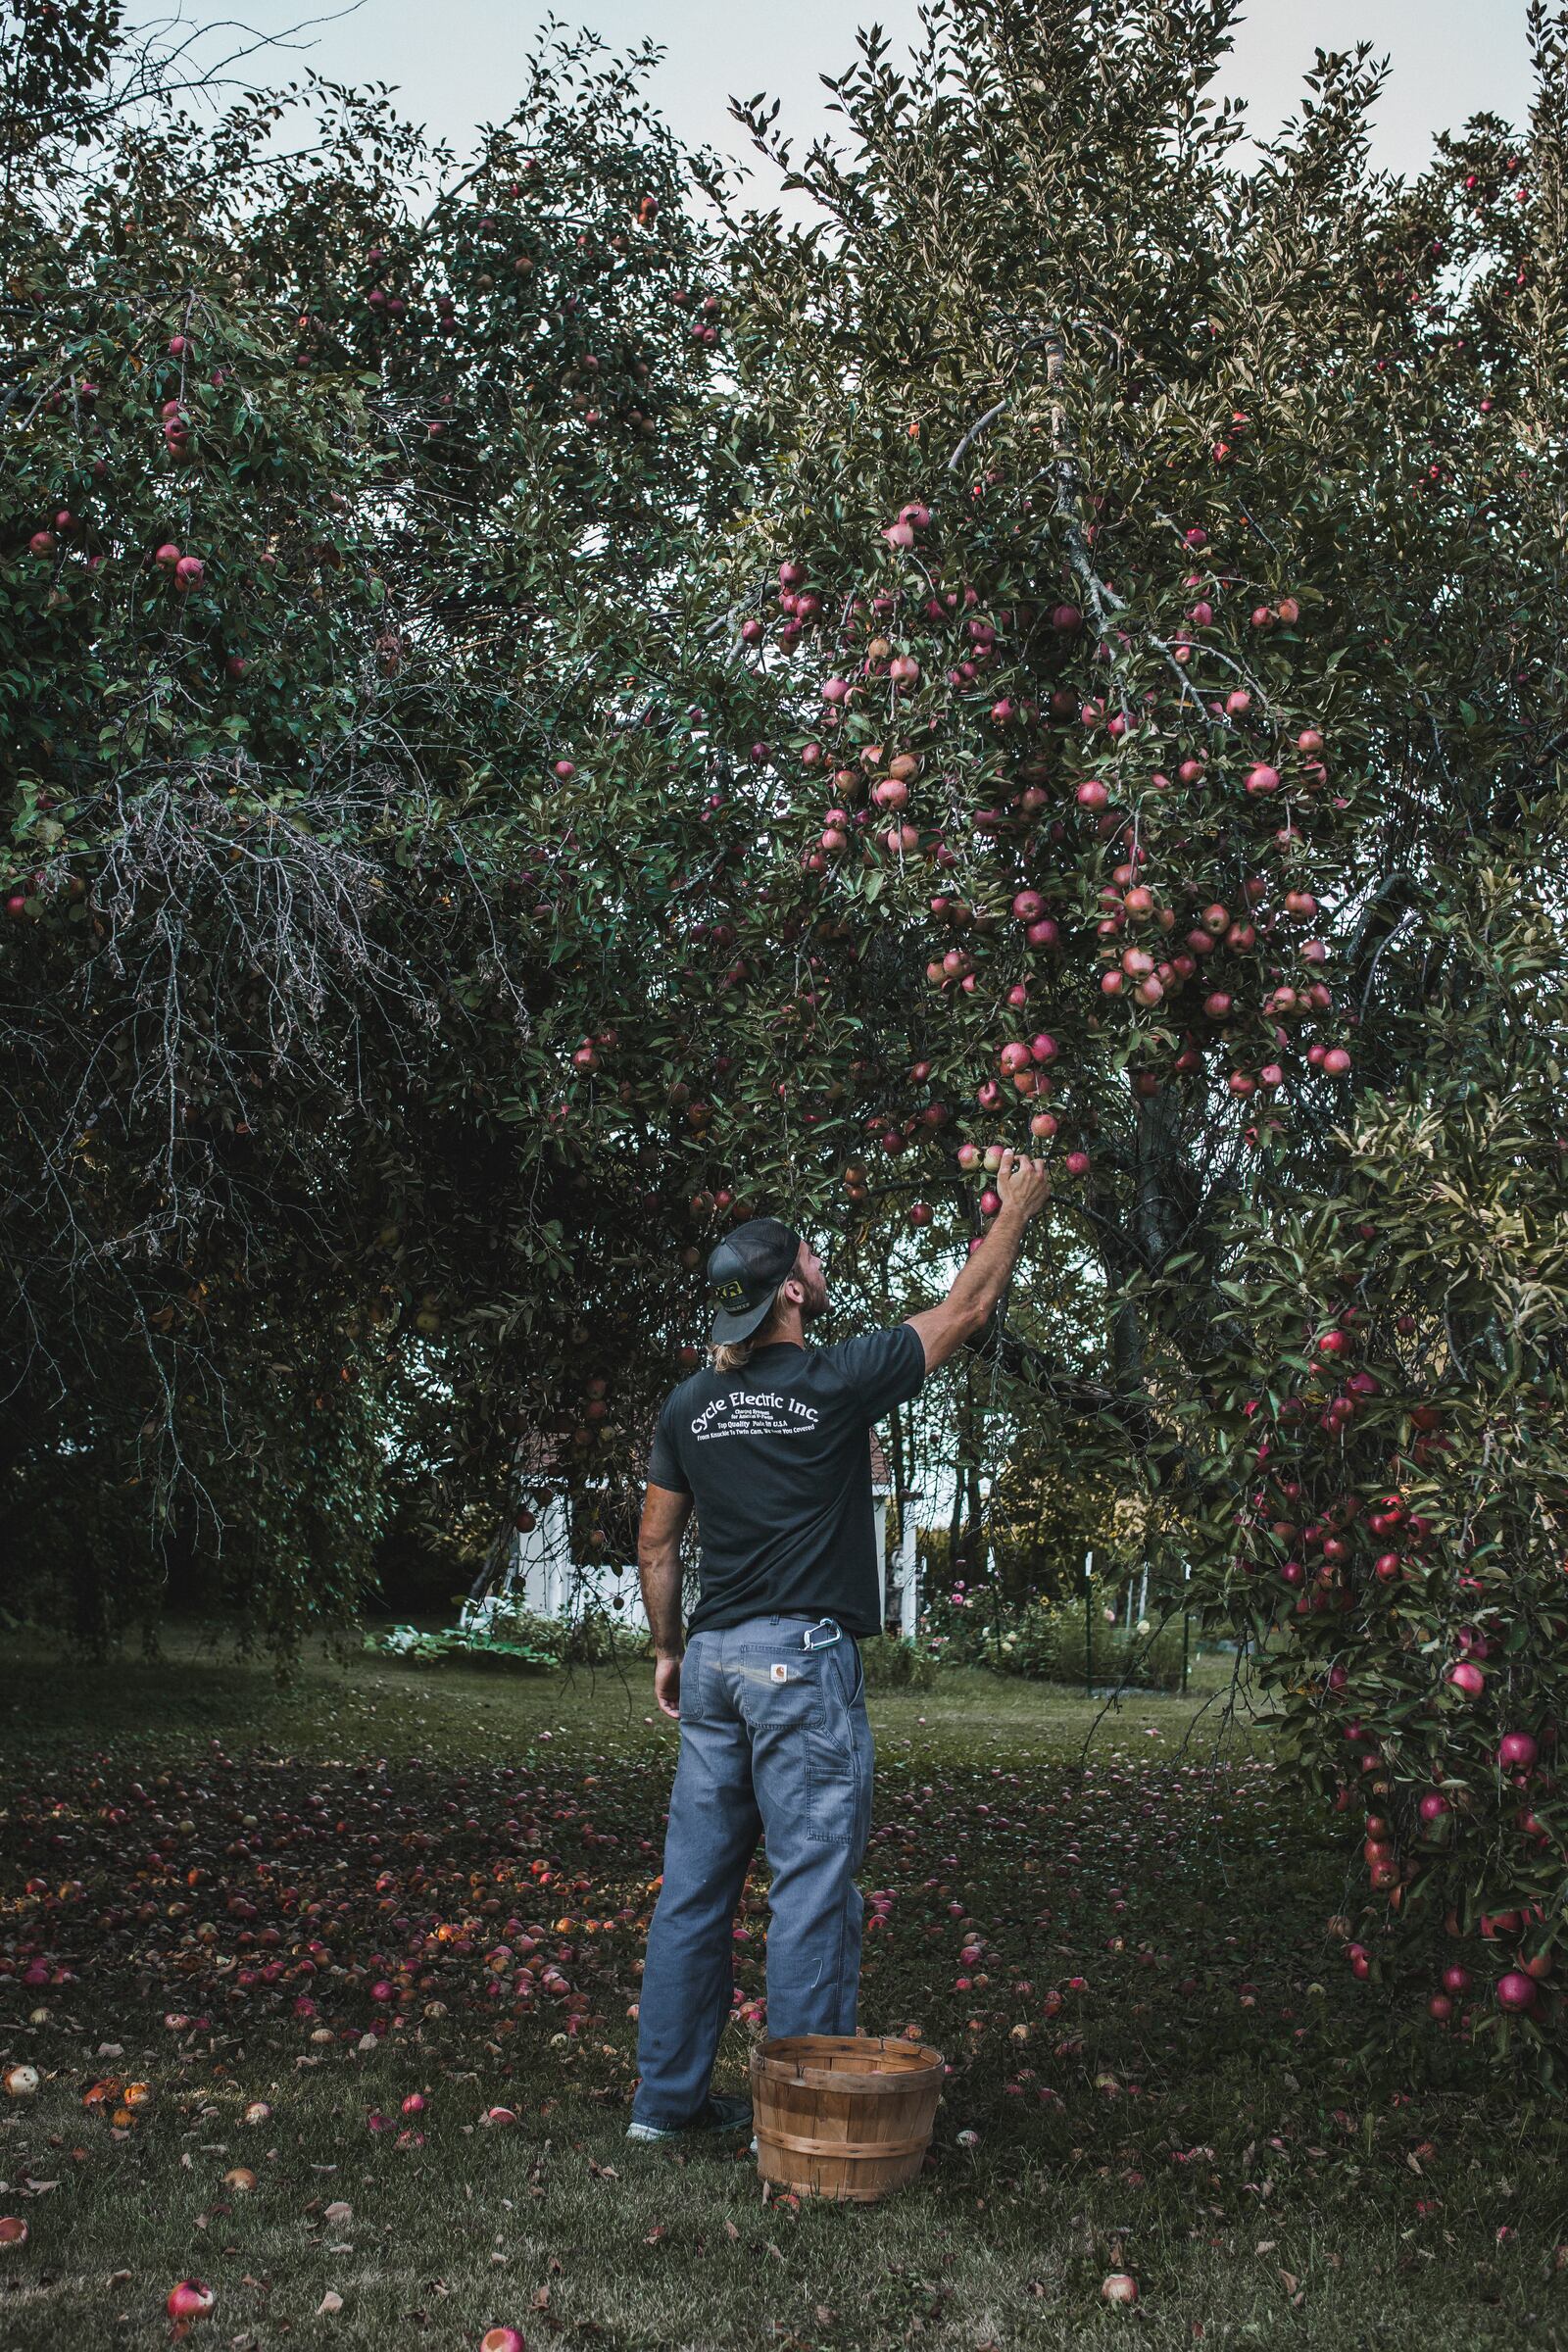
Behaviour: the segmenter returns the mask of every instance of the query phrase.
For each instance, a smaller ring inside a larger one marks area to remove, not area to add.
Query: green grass
[[[0,1977],[0,2051],[44,2071],[36,2096],[0,2101],[0,2210],[28,2220],[28,2245],[0,2256],[0,2352],[165,2343],[168,2287],[193,2274],[219,2292],[197,2344],[469,2347],[504,2319],[540,2346],[634,2352],[741,2346],[952,2352],[1105,2344],[1357,2346],[1443,2352],[1568,2342],[1557,2119],[1517,2089],[1466,2094],[1355,2061],[1377,2014],[1322,1930],[1347,1893],[1343,1849],[1298,1808],[1258,1725],[1218,1740],[1218,1661],[1203,1660],[1190,1700],[1136,1696],[1106,1715],[1068,1692],[953,1674],[930,1692],[877,1697],[878,1830],[861,1884],[893,1892],[891,1927],[868,1937],[860,2018],[869,2031],[919,2029],[952,2064],[929,2169],[910,2191],[868,2211],[765,2200],[748,2158],[626,2146],[638,1970],[675,1738],[653,1714],[647,1667],[544,1680],[314,1656],[292,1690],[183,1637],[165,1662],[83,1670],[14,1651],[0,1709],[7,1806],[0,1818],[0,1953],[39,1945],[70,1981],[33,1989]],[[485,1998],[486,1957],[510,1917],[540,1930],[571,1991],[527,2009]],[[467,1922],[473,1948],[438,1944],[391,2010],[406,2020],[362,2055],[371,1977],[424,1932]],[[148,2082],[152,2097],[122,2132],[81,2097],[105,2074]],[[737,1948],[746,1999],[760,1993],[765,1886],[758,1871]],[[1100,2281],[1121,2263],[1141,2281],[1136,2314],[1103,2309]],[[303,1943],[332,1919],[330,1974],[292,1976]],[[424,2093],[423,2144],[398,2145],[401,2100]],[[719,2083],[743,2085],[748,2028],[734,2027]],[[272,1955],[286,1973],[241,1993],[239,1969]],[[245,2194],[222,2184],[236,2164],[258,2175]],[[307,1981],[319,2014],[292,2012]]]

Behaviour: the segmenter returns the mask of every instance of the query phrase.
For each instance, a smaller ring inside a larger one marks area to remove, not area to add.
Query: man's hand
[[[1004,1211],[1023,1221],[1030,1220],[1050,1198],[1050,1186],[1045,1159],[1031,1158],[1010,1149],[1004,1152],[994,1180]]]
[[[681,1659],[680,1655],[661,1655],[656,1664],[654,1683],[655,1695],[662,1712],[670,1719],[679,1721],[679,1701]]]

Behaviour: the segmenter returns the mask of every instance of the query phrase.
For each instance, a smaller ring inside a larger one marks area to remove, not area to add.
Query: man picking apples
[[[873,1753],[858,1642],[881,1631],[867,1431],[886,1410],[919,1393],[926,1374],[978,1335],[1009,1279],[1027,1223],[1049,1197],[1044,1163],[1008,1151],[994,1180],[1003,1205],[943,1302],[904,1322],[818,1349],[807,1346],[803,1330],[828,1306],[821,1260],[792,1228],[766,1216],[740,1225],[711,1251],[708,1272],[717,1300],[709,1366],[681,1383],[663,1403],[654,1437],[639,1540],[640,1580],[657,1652],[658,1704],[682,1727],[659,1897],[651,1927],[640,2006],[638,2081],[628,2137],[644,2141],[750,2131],[750,2102],[713,2095],[710,2078],[732,2001],[732,1921],[760,1835],[771,1873],[766,2007],[772,2035],[856,2032],[862,1909],[856,1882],[870,1829]],[[682,1641],[680,1539],[695,1506],[702,1539],[699,1596]]]

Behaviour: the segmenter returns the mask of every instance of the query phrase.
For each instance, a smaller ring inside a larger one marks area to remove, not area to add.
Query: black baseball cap
[[[708,1259],[708,1277],[718,1303],[710,1335],[711,1345],[735,1345],[749,1338],[766,1318],[780,1285],[794,1270],[802,1245],[799,1234],[774,1217],[758,1217],[737,1226],[716,1245]]]

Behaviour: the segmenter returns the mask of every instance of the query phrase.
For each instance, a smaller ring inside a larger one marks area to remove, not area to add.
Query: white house
[[[581,1567],[572,1561],[568,1494],[551,1440],[531,1432],[518,1443],[518,1474],[535,1523],[530,1529],[505,1531],[459,1615],[462,1627],[482,1626],[508,1605],[557,1619],[596,1605],[632,1629],[648,1630],[636,1566]],[[890,1577],[887,1550],[887,1503],[893,1491],[881,1443],[872,1430],[870,1447],[876,1549],[881,1582],[883,1622],[912,1634],[918,1611],[918,1573],[915,1558],[913,1518],[905,1499],[903,1540]]]

